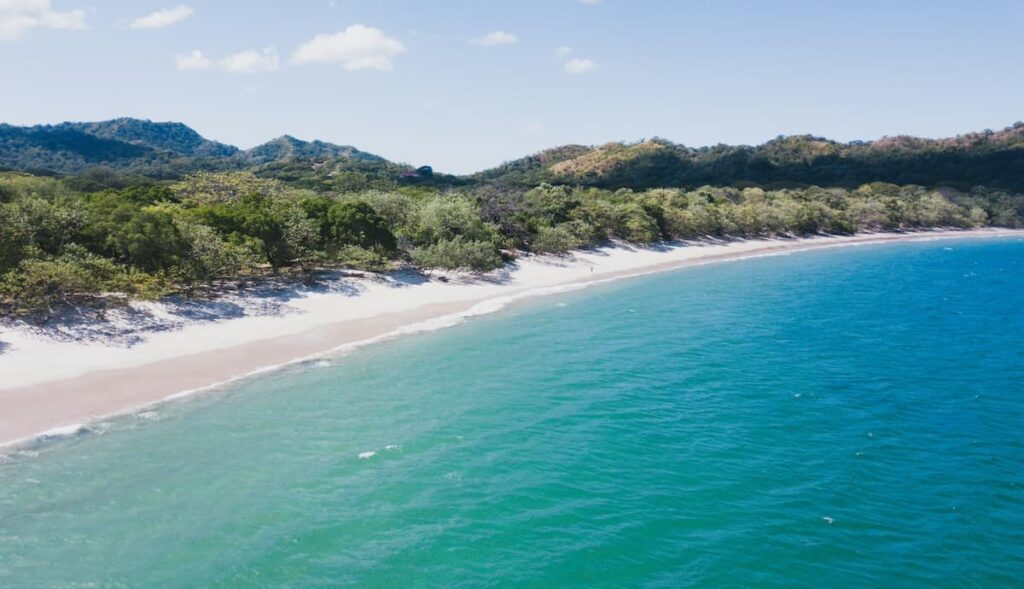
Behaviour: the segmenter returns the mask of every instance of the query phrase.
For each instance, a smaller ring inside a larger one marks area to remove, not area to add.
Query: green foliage
[[[215,229],[209,226],[191,222],[185,219],[176,219],[176,225],[179,233],[187,245],[188,251],[179,270],[181,280],[187,284],[234,278],[245,274],[260,263],[260,253],[252,242],[225,241]]]
[[[451,241],[458,237],[467,242],[494,242],[496,237],[495,229],[483,221],[476,203],[466,198],[445,196],[437,196],[419,206],[404,232],[416,246]]]
[[[543,184],[538,187],[525,193],[523,197],[523,213],[535,223],[541,223],[545,225],[552,225],[569,221],[570,213],[581,205],[580,197],[574,189],[568,186],[553,186],[549,184]]]
[[[29,249],[45,254],[57,254],[83,224],[83,215],[80,205],[57,181],[19,176],[0,177],[0,188],[6,198],[0,204],[0,273],[15,266],[26,256]]]
[[[578,227],[569,222],[551,227],[545,226],[540,227],[531,245],[533,250],[538,253],[564,253],[584,246],[587,242],[577,235]]]
[[[720,145],[695,149],[658,138],[631,143],[611,143],[596,147],[570,146],[548,150],[475,175],[474,179],[527,189],[542,183],[587,186],[614,190],[620,188],[639,190],[663,187],[691,188],[707,184],[775,188],[812,185],[851,188],[871,182],[886,182],[903,185],[950,186],[963,190],[982,185],[1017,192],[1024,192],[1024,125],[1016,124],[1000,131],[989,131],[936,140],[907,137],[893,137],[871,142],[841,143],[808,135],[781,137],[755,147]]]
[[[187,247],[178,230],[171,214],[166,210],[139,204],[149,201],[148,191],[130,190],[123,192],[109,191],[92,195],[85,200],[85,223],[76,236],[76,241],[93,251],[121,263],[135,267],[147,272],[173,267],[181,262]]]
[[[267,199],[281,196],[287,188],[277,180],[258,177],[251,172],[213,173],[202,172],[189,176],[169,188],[177,199],[195,205],[201,205],[236,202],[248,196],[257,195]]]
[[[359,193],[356,197],[366,202],[382,217],[391,231],[395,232],[408,226],[416,209],[416,200],[409,195],[399,192],[379,191],[375,190]]]
[[[360,270],[380,272],[391,268],[391,264],[386,256],[381,254],[379,250],[373,250],[353,245],[348,245],[340,248],[337,252],[335,258],[338,263],[343,266]]]
[[[352,147],[283,136],[246,151],[206,139],[183,124],[123,118],[107,121],[21,127],[0,124],[0,168],[44,174],[81,174],[69,181],[82,193],[142,184],[141,178],[177,180],[195,173],[246,170],[296,187],[340,193],[411,186],[442,189],[497,184],[529,189],[543,183],[640,190],[664,187],[692,188],[706,184],[771,188],[824,186],[852,188],[866,183],[883,181],[903,185],[952,186],[964,191],[976,186],[1024,193],[1024,125],[1019,123],[999,131],[986,131],[942,139],[888,137],[877,141],[842,143],[808,135],[780,137],[757,146],[718,145],[694,149],[659,138],[591,147],[572,145],[553,148],[462,179],[434,172],[430,166],[413,167],[394,163]]]
[[[661,230],[656,219],[648,212],[647,208],[637,203],[616,204],[613,214],[613,223],[611,227],[612,235],[633,243],[649,243],[661,239]]]
[[[273,201],[265,196],[253,193],[230,202],[218,202],[202,205],[185,212],[194,221],[214,228],[231,243],[237,246],[254,247],[260,251],[263,262],[274,267],[286,266],[294,258],[285,239],[285,218],[275,209]]]
[[[966,192],[873,182],[853,189],[808,187],[769,190],[755,186],[607,190],[595,187],[543,184],[527,191],[492,185],[467,191],[438,190],[427,183],[338,194],[329,185],[280,180],[247,172],[201,173],[171,184],[132,180],[127,176],[100,171],[68,180],[0,172],[0,311],[8,313],[48,312],[62,305],[103,302],[197,288],[280,270],[289,272],[326,266],[382,271],[408,261],[420,267],[485,272],[501,266],[503,250],[561,253],[615,239],[642,245],[669,239],[687,239],[832,234],[939,227],[1023,226],[1024,196],[982,186]],[[776,144],[783,157],[815,158],[816,146]],[[608,148],[622,161],[671,148],[657,141],[640,151]],[[101,186],[99,190],[79,192],[80,186]]]
[[[82,248],[76,246],[55,257],[41,257],[22,260],[17,269],[0,276],[0,296],[9,312],[16,314],[33,314],[52,311],[59,305],[70,305],[81,304],[107,292],[137,293],[144,292],[150,281],[149,277],[128,270],[115,264],[109,260],[88,252]]]
[[[467,270],[478,272],[484,272],[498,268],[503,262],[493,243],[486,241],[476,241],[464,238],[460,235],[450,239],[445,239],[429,245],[413,249],[411,255],[412,261],[423,268],[432,269]]]
[[[397,248],[396,238],[388,228],[386,222],[367,202],[358,200],[351,200],[333,204],[327,212],[327,218],[330,235],[334,242],[341,245],[353,245],[361,248],[386,252],[394,252]]]

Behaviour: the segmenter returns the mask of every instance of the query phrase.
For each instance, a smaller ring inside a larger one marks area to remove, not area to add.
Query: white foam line
[[[44,439],[48,439],[72,437],[88,429],[87,424],[83,423],[76,423],[47,430],[35,436],[37,438]]]

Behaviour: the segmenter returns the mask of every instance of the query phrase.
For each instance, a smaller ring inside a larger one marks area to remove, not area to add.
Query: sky
[[[553,146],[571,143],[591,145],[658,136],[688,145],[757,144],[782,134],[809,133],[845,141],[901,134],[936,137],[1006,126],[1024,118],[1024,3],[1019,0],[928,1],[730,0],[162,0],[0,0],[0,122],[22,125],[130,117],[183,122],[209,138],[247,148],[284,134],[353,146],[398,161],[454,173],[474,172]]]

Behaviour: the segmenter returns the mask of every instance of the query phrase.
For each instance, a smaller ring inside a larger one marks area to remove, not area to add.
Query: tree
[[[552,225],[568,221],[573,210],[581,205],[581,200],[572,187],[564,186],[554,186],[547,184],[542,184],[536,188],[527,192],[523,197],[524,210],[526,214],[546,225]]]
[[[211,227],[179,219],[176,223],[179,233],[187,246],[187,254],[181,268],[182,272],[181,278],[188,283],[199,281],[207,281],[236,277],[251,270],[260,262],[260,252],[243,244],[225,242],[216,230]]]
[[[85,209],[85,219],[74,239],[95,253],[138,268],[148,272],[170,269],[181,263],[185,250],[185,246],[170,212],[165,208],[145,206],[140,203],[150,201],[149,193],[131,189],[124,192],[107,191],[90,195],[87,199]]]
[[[353,245],[369,249],[375,249],[387,252],[394,252],[397,248],[397,242],[393,233],[388,229],[386,221],[365,201],[357,200],[337,203],[330,207],[327,217],[331,236],[334,242],[340,245]]]
[[[15,271],[9,272],[0,279],[0,295],[7,299],[7,306],[16,314],[53,313],[58,306],[78,304],[93,296],[109,291],[124,291],[130,288],[129,276],[124,270],[108,260],[90,253],[83,248],[75,246],[60,256],[44,258],[23,260]]]
[[[196,221],[215,228],[230,242],[238,245],[253,244],[261,251],[265,261],[275,268],[286,266],[292,261],[289,249],[285,241],[284,219],[277,214],[270,199],[258,194],[250,194],[232,202],[219,202],[207,204],[188,210],[188,214]]]
[[[501,266],[502,260],[492,242],[484,241],[476,241],[466,240],[461,235],[449,240],[443,240],[434,244],[414,249],[411,254],[413,261],[421,267],[431,269],[435,268],[455,270],[470,270],[476,272],[485,272]]]
[[[566,223],[551,227],[543,226],[538,230],[537,235],[531,245],[533,250],[538,253],[564,253],[582,247],[586,243],[572,229],[572,224]]]
[[[477,205],[467,198],[455,196],[437,196],[426,202],[418,208],[407,230],[414,244],[425,245],[452,240],[457,237],[461,237],[466,241],[494,241],[496,236],[493,227],[482,221]]]

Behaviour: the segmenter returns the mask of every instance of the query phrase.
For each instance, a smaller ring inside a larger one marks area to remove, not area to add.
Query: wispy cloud
[[[578,75],[594,71],[594,70],[598,69],[598,64],[589,59],[581,58],[575,58],[563,64],[565,72],[571,75]]]
[[[201,70],[213,68],[215,64],[212,60],[206,57],[201,51],[197,49],[187,54],[180,54],[175,57],[177,70]]]
[[[486,46],[496,46],[517,44],[519,40],[517,35],[500,30],[496,30],[476,39],[471,40],[472,43]]]
[[[319,34],[298,48],[294,53],[291,61],[296,64],[339,64],[348,71],[371,69],[376,70],[392,70],[394,66],[394,59],[407,50],[399,40],[388,36],[378,29],[357,24],[348,27],[343,31],[333,34]]]
[[[579,0],[580,3],[587,5],[595,5],[599,4],[602,0]]]
[[[10,41],[19,39],[30,30],[37,28],[57,30],[80,30],[85,28],[85,12],[79,9],[61,12],[52,9],[50,0],[0,0],[0,41]]]
[[[555,51],[556,57],[562,60],[563,68],[565,72],[571,75],[578,75],[587,73],[598,69],[598,64],[591,59],[583,58],[569,58],[575,52],[571,47],[565,45],[558,47]]]
[[[279,59],[276,50],[271,47],[262,51],[250,50],[230,55],[218,61],[220,68],[229,73],[251,74],[255,73],[276,71],[279,67]]]
[[[234,74],[255,74],[275,71],[279,69],[279,58],[275,49],[271,47],[261,51],[249,50],[232,54],[218,60],[214,60],[206,56],[199,50],[194,50],[189,53],[176,56],[176,67],[180,70],[217,70]]]
[[[145,16],[138,18],[131,22],[130,28],[135,29],[153,29],[167,27],[182,21],[194,14],[194,10],[190,7],[185,5],[179,5],[172,8],[158,10]]]

